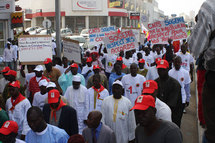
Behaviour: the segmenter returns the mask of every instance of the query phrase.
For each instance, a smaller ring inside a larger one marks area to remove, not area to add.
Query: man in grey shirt
[[[183,141],[182,135],[179,128],[173,123],[168,121],[158,120],[155,115],[156,113],[155,103],[155,99],[150,95],[142,95],[138,96],[135,102],[135,105],[131,110],[135,109],[135,115],[138,125],[135,132],[136,143],[182,143]]]

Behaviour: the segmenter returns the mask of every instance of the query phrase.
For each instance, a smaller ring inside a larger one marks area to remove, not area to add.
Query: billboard
[[[100,0],[73,0],[72,7],[74,11],[95,11],[102,10],[102,1]]]
[[[111,8],[125,8],[125,0],[108,0],[108,7]]]
[[[14,12],[15,10],[15,0],[1,0],[0,3],[0,13],[9,12],[7,13],[11,12]]]

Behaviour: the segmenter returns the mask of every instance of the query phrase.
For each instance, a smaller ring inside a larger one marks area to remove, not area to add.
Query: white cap
[[[51,88],[56,88],[56,84],[53,82],[49,82],[47,86],[47,88],[53,87]]]
[[[118,80],[117,79],[114,83],[113,81],[113,85],[117,84],[121,86],[123,88],[124,88],[122,82]]]
[[[77,82],[81,82],[81,77],[77,75],[73,77],[73,81]]]
[[[42,79],[39,83],[39,88],[41,86],[45,86],[45,88],[48,84],[47,80],[45,78],[43,81]]]
[[[41,65],[37,65],[35,69],[33,70],[36,71],[43,71],[43,66]]]

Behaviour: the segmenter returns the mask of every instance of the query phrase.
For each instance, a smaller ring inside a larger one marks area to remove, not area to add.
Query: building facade
[[[3,53],[4,48],[8,38],[12,38],[13,40],[13,30],[11,28],[11,13],[15,11],[15,0],[0,0],[0,55],[4,54]]]

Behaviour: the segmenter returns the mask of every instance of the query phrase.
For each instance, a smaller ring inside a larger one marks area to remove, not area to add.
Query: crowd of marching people
[[[181,49],[175,54],[171,38],[168,45],[152,45],[148,42],[130,51],[121,51],[118,56],[108,54],[106,48],[102,44],[92,50],[87,50],[82,58],[82,63],[77,63],[70,61],[65,57],[61,59],[55,56],[53,59],[48,58],[44,61],[44,65],[27,65],[27,73],[23,65],[20,71],[20,75],[26,80],[23,86],[17,78],[17,71],[12,68],[8,64],[1,72],[3,76],[1,81],[0,134],[0,140],[4,143],[20,143],[24,142],[31,143],[45,142],[72,143],[128,143],[157,142],[166,143],[168,142],[181,143],[183,140],[180,127],[183,114],[190,101],[190,85],[193,79],[193,67],[194,59],[188,51],[188,44],[184,41],[181,45]]]

